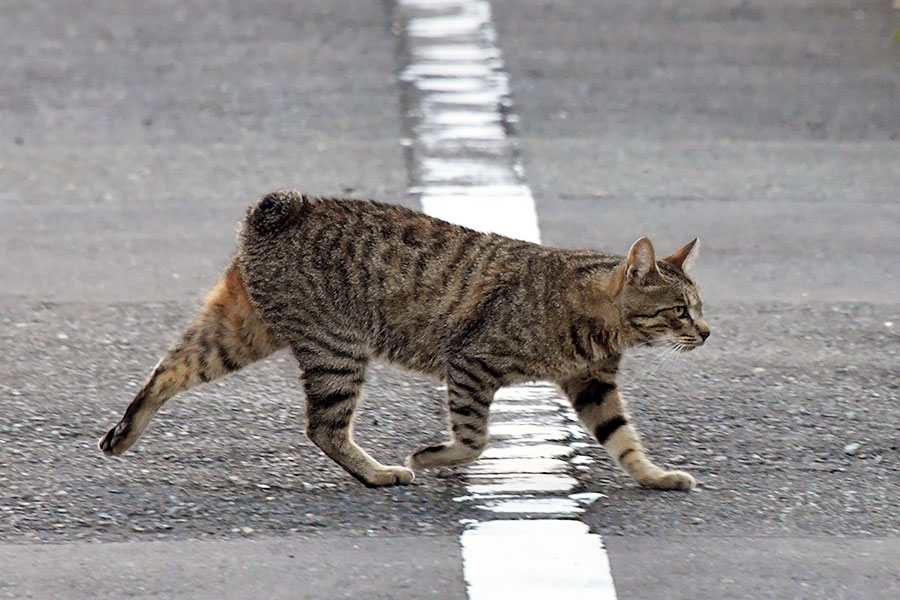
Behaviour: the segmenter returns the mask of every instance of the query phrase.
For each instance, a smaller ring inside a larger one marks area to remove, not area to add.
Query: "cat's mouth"
[[[679,351],[691,351],[705,344],[705,339],[684,338],[679,338],[673,342],[673,345],[678,348]]]
[[[693,350],[704,345],[705,339],[701,338],[687,337],[658,337],[638,345],[644,345],[654,347],[664,347],[671,348],[679,352],[683,352]]]

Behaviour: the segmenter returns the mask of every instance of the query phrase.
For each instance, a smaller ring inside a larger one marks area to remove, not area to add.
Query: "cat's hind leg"
[[[136,443],[162,405],[176,394],[198,384],[212,380],[237,370],[272,353],[283,345],[274,336],[249,301],[237,260],[235,260],[224,277],[210,293],[200,316],[184,333],[179,341],[159,362],[118,423],[101,438],[99,446],[106,456],[120,455]]]
[[[665,490],[691,490],[695,484],[694,478],[686,472],[677,470],[667,471],[654,464],[647,456],[636,429],[629,421],[624,400],[619,394],[614,371],[578,375],[560,383],[572,403],[582,424],[593,433],[616,463],[643,487]]]
[[[321,338],[291,345],[303,371],[302,379],[307,398],[307,435],[323,452],[359,481],[369,487],[391,486],[410,483],[414,478],[414,474],[410,469],[400,466],[386,466],[375,460],[353,440],[352,429],[354,414],[361,397],[365,373],[369,358],[361,346],[350,342],[343,342],[332,336],[330,340],[325,339],[325,334],[319,334]]]
[[[470,361],[461,360],[449,366],[447,377],[447,393],[452,437],[451,441],[419,449],[408,458],[408,465],[415,470],[426,468],[464,464],[476,460],[483,452],[488,445],[489,409],[495,392],[500,386],[500,375],[481,360],[474,359]]]

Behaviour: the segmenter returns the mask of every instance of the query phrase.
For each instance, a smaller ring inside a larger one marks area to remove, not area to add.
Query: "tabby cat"
[[[120,455],[137,441],[161,406],[175,394],[237,370],[287,345],[298,361],[307,400],[307,433],[310,439],[350,474],[368,486],[408,484],[418,469],[465,463],[475,460],[488,444],[488,413],[494,393],[503,386],[530,380],[555,380],[569,398],[582,423],[639,485],[661,489],[691,489],[695,480],[685,472],[663,470],[648,459],[618,391],[617,372],[622,354],[628,347],[658,344],[688,349],[702,345],[710,331],[702,319],[699,293],[685,269],[698,250],[696,239],[658,262],[649,239],[638,239],[626,257],[587,251],[562,250],[470,230],[397,206],[357,200],[315,199],[290,190],[269,194],[248,211],[239,236],[239,250],[221,282],[211,291],[201,314],[157,365],[118,423],[98,443],[106,455]],[[370,359],[381,359],[446,381],[452,440],[420,449],[408,458],[408,467],[381,465],[352,440],[352,423]]]

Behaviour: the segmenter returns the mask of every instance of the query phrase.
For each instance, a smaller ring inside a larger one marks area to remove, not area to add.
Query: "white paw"
[[[398,466],[388,466],[377,470],[363,482],[370,487],[378,487],[400,485],[406,485],[413,481],[415,476],[413,471],[409,468]]]
[[[641,485],[650,488],[662,490],[679,490],[688,491],[694,488],[696,484],[695,478],[688,473],[683,471],[664,471],[658,476],[641,482]]]

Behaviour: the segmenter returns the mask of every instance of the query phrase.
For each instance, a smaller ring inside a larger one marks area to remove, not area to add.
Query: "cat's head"
[[[703,318],[701,299],[696,285],[686,272],[699,251],[699,239],[694,240],[663,259],[657,260],[650,240],[642,237],[632,247],[624,263],[617,269],[608,290],[619,307],[624,339],[627,346],[648,345],[668,345],[684,349],[693,349],[703,344],[711,332]]]

